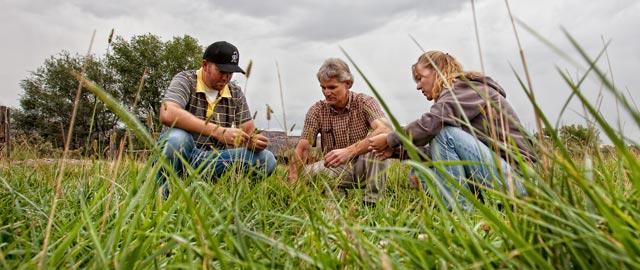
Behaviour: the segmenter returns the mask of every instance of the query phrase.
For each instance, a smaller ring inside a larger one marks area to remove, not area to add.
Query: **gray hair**
[[[324,81],[329,80],[334,78],[340,82],[344,82],[348,81],[353,82],[353,77],[347,64],[342,60],[338,58],[329,58],[324,61],[317,74],[318,81]]]

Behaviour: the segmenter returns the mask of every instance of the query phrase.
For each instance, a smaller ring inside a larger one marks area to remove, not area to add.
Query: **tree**
[[[577,124],[571,125],[565,125],[560,128],[560,137],[564,140],[565,144],[578,147],[589,147],[596,146],[600,142],[599,135],[599,131],[593,126],[587,126],[587,127]]]
[[[159,126],[158,113],[161,97],[164,90],[169,84],[174,75],[180,71],[188,69],[193,69],[198,67],[202,58],[202,47],[198,45],[197,40],[189,36],[175,37],[170,41],[162,42],[158,36],[150,34],[135,36],[129,42],[118,36],[112,44],[114,50],[107,58],[107,65],[113,71],[117,85],[116,90],[117,96],[130,110],[135,112],[143,123],[147,123],[147,119],[153,119],[153,127]],[[145,75],[144,84],[141,89],[138,103],[133,107],[136,94],[139,88],[141,78],[145,70],[148,71]]]
[[[556,133],[560,140],[571,154],[578,154],[583,153],[587,150],[592,149],[597,149],[597,147],[600,142],[599,132],[597,128],[593,126],[585,126],[578,124],[573,124],[571,125],[566,125],[562,126],[557,130],[547,128],[543,128],[543,132],[545,140],[550,141],[552,132]]]
[[[88,59],[86,76],[98,84],[120,101],[144,123],[151,119],[150,129],[159,126],[158,113],[162,93],[169,84],[174,75],[180,71],[197,68],[202,60],[202,48],[195,39],[189,36],[176,37],[164,43],[158,36],[147,34],[132,37],[130,41],[118,36],[111,44],[113,51],[102,57],[92,56]],[[72,75],[72,71],[80,71],[85,58],[64,51],[45,60],[44,64],[22,81],[20,85],[24,91],[20,99],[20,108],[13,113],[14,122],[18,132],[30,134],[36,133],[56,146],[63,146],[63,133],[68,127],[78,82]],[[99,145],[106,145],[108,141],[108,133],[119,126],[118,120],[103,104],[87,91],[83,91],[79,105],[71,148],[80,148],[88,142],[98,141]],[[140,79],[147,70],[138,101],[134,108],[134,102],[140,83]],[[95,117],[92,116],[95,107]]]
[[[60,147],[64,145],[64,139],[70,120],[78,82],[72,75],[72,71],[80,72],[84,63],[84,57],[64,52],[45,60],[44,65],[33,72],[19,84],[24,91],[20,98],[20,109],[16,110],[13,117],[16,128],[21,132],[29,134],[36,133],[54,145]],[[71,148],[77,148],[83,146],[88,138],[95,98],[87,92],[83,90],[79,103],[73,135],[71,142]],[[106,138],[105,134],[116,122],[116,117],[103,106],[96,106],[96,119],[100,121],[93,121],[94,138]],[[102,62],[91,55],[86,64],[86,76],[90,79],[108,84],[113,83],[110,79],[106,68]]]

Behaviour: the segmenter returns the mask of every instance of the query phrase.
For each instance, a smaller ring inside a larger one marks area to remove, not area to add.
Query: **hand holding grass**
[[[268,138],[263,135],[255,133],[254,133],[250,136],[248,148],[254,150],[264,150],[267,146],[269,141]]]
[[[236,128],[221,128],[217,130],[215,138],[224,143],[228,145],[236,146],[240,146],[246,142],[250,139],[249,135],[240,129]]]
[[[289,183],[296,183],[298,180],[299,175],[298,172],[300,169],[298,163],[297,165],[295,161],[293,161],[289,163],[288,168],[288,177]]]
[[[309,152],[311,146],[308,140],[304,139],[300,139],[298,143],[295,150],[290,157],[289,162],[288,175],[289,183],[294,183],[298,181],[299,173],[302,169],[302,165],[306,164]]]

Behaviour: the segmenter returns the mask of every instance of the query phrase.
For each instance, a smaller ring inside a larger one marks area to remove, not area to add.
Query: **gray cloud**
[[[166,39],[187,34],[195,37],[204,45],[222,39],[235,43],[240,49],[242,63],[254,60],[254,72],[248,83],[249,102],[253,110],[259,111],[258,125],[265,127],[264,106],[269,103],[279,114],[280,108],[275,62],[280,65],[290,126],[294,123],[300,129],[307,107],[322,97],[315,76],[318,67],[326,57],[343,57],[337,45],[344,47],[358,63],[381,93],[402,123],[411,121],[431,105],[416,91],[409,75],[409,67],[421,52],[407,36],[413,34],[425,48],[445,50],[457,56],[467,69],[481,70],[474,33],[469,1],[438,1],[434,3],[408,0],[394,1],[261,1],[173,1],[169,2],[135,1],[88,2],[84,1],[5,0],[0,13],[1,34],[4,38],[0,69],[0,104],[16,105],[20,91],[18,84],[31,70],[35,70],[46,58],[63,50],[85,54],[92,30],[97,29],[98,33],[93,52],[103,52],[106,46],[106,39],[111,28],[124,37],[147,33],[157,34]],[[565,26],[590,54],[595,55],[602,47],[601,35],[612,41],[609,53],[616,85],[630,91],[638,103],[637,90],[640,80],[635,74],[640,67],[640,54],[635,26],[640,24],[640,2],[631,0],[561,1],[510,1],[514,15],[574,57],[578,57],[558,27]],[[510,100],[527,126],[534,129],[533,111],[510,68],[509,63],[522,75],[522,69],[514,37],[503,0],[481,0],[476,5],[486,72],[506,87]],[[574,74],[583,70],[565,61],[534,37],[519,27],[520,36],[526,53],[537,96],[544,111],[555,121],[561,107],[570,92],[555,70],[556,65]],[[561,123],[583,123],[583,110],[577,102],[572,102]],[[603,115],[611,122],[617,121],[615,101],[605,93],[602,106]],[[623,112],[622,122],[626,124],[628,136],[640,141],[640,130]],[[591,78],[584,86],[585,94],[593,101],[602,87]],[[360,77],[356,76],[354,91],[370,93]],[[244,77],[236,76],[237,80],[244,86]],[[269,127],[278,127],[273,120]],[[599,63],[606,68],[604,60]]]
[[[333,1],[276,1],[262,2],[257,4],[251,1],[214,1],[216,8],[232,13],[236,13],[267,20],[278,26],[277,33],[289,37],[298,42],[314,41],[323,42],[331,42],[368,33],[408,13],[419,14],[427,16],[445,13],[460,7],[465,1],[458,0],[452,1],[442,1],[425,8],[420,0],[403,0],[375,3],[363,0],[351,1]]]

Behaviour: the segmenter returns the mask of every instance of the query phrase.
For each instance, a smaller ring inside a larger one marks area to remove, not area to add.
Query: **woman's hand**
[[[378,135],[370,137],[368,140],[369,144],[369,148],[368,149],[369,151],[373,151],[374,153],[386,151],[388,147],[387,140],[388,133],[383,133]]]

